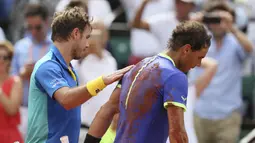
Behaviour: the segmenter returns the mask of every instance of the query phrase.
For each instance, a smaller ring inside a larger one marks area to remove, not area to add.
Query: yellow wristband
[[[89,92],[92,96],[95,96],[106,87],[105,82],[104,84],[103,77],[101,76],[93,80],[88,82],[86,86]]]

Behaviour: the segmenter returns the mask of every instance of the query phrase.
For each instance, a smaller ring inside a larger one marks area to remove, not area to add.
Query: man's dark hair
[[[217,11],[215,10],[220,10],[228,12],[233,16],[234,21],[235,21],[235,17],[236,15],[234,9],[232,9],[228,3],[223,1],[211,1],[213,2],[209,2],[207,5],[206,7],[205,5],[205,12],[209,13],[212,12]]]
[[[51,38],[53,42],[56,41],[68,41],[71,35],[72,31],[76,28],[78,28],[81,33],[86,29],[84,28],[90,28],[92,29],[91,25],[91,21],[89,17],[82,8],[78,7],[73,7],[75,8],[66,9],[65,11],[61,12],[56,12],[54,15],[53,20],[51,25],[52,29],[52,33]]]
[[[26,7],[25,14],[25,18],[35,16],[40,16],[43,20],[47,20],[47,19],[49,15],[48,10],[45,6],[38,4],[28,4]]]
[[[66,5],[66,9],[74,8],[75,6],[78,7],[79,7],[83,8],[86,13],[88,13],[88,7],[87,2],[86,2],[82,0],[71,0],[67,6]]]
[[[188,22],[183,22],[178,25],[177,26],[173,31],[172,36],[168,43],[168,48],[170,48],[176,51],[183,46],[190,43],[192,51],[197,51],[203,49],[201,48],[209,47],[211,43],[210,41],[212,36],[208,34],[206,29],[203,24],[195,21],[186,21]]]

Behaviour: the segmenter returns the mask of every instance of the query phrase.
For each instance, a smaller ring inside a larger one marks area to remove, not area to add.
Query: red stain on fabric
[[[137,119],[142,118],[148,113],[151,111],[154,104],[158,99],[159,98],[157,95],[158,90],[163,86],[161,85],[160,84],[161,75],[161,71],[159,68],[159,63],[153,63],[153,65],[149,65],[142,70],[134,84],[130,92],[126,113],[127,118],[126,121],[128,123],[125,123],[127,128],[124,135],[123,134],[123,138],[124,140],[127,136],[130,142],[132,142],[132,136],[138,131],[139,125],[136,121]],[[137,73],[141,68],[141,63],[139,68],[135,68],[133,72],[132,70],[131,77],[132,81],[133,81]]]

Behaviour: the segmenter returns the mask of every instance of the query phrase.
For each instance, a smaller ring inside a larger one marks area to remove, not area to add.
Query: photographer
[[[240,110],[242,105],[241,92],[242,65],[244,61],[253,50],[252,45],[245,34],[237,28],[234,23],[235,17],[234,11],[224,2],[215,2],[210,4],[205,10],[205,13],[201,13],[192,18],[205,23],[213,36],[211,46],[206,56],[216,59],[219,63],[217,72],[209,86],[201,95],[197,102],[196,102],[194,119],[195,129],[199,143],[232,143],[236,142],[239,136],[241,120],[241,115]],[[199,76],[203,69],[196,69],[190,72],[190,76],[191,80],[195,80]]]

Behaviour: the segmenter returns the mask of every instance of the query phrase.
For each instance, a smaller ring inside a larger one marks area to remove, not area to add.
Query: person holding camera
[[[232,143],[236,142],[239,136],[241,121],[241,114],[240,110],[242,105],[241,91],[242,73],[242,66],[245,60],[253,50],[252,44],[244,33],[238,29],[234,23],[235,19],[235,12],[224,2],[214,2],[209,4],[204,13],[197,14],[194,19],[205,23],[213,36],[211,46],[206,56],[216,59],[219,63],[217,72],[207,89],[202,93],[195,106],[194,113],[194,121],[196,133],[199,143]],[[203,70],[197,68],[190,72],[190,80],[196,80]]]

